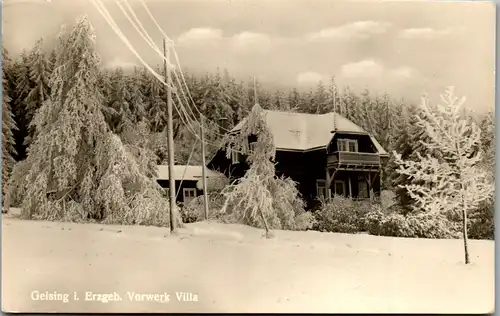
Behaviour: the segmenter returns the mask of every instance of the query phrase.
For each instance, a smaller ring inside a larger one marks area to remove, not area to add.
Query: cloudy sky
[[[391,1],[271,0],[145,0],[161,27],[174,41],[182,66],[191,71],[215,71],[217,67],[226,69],[243,80],[255,76],[262,82],[283,86],[307,87],[332,76],[342,85],[347,84],[358,89],[366,87],[381,93],[386,91],[396,97],[417,100],[424,91],[435,96],[447,86],[455,86],[458,94],[467,96],[468,106],[480,111],[494,107],[494,48],[495,10],[494,3],[437,1]],[[98,47],[104,67],[131,66],[140,63],[101,16],[89,0],[53,0],[49,3],[42,0],[5,0],[3,32],[5,46],[14,54],[32,45],[35,40],[43,36],[49,41],[55,37],[61,24],[73,22],[79,15],[87,14],[96,31]],[[113,1],[103,0],[115,21],[146,62],[152,65],[160,63],[161,59],[142,39]],[[128,0],[150,35],[161,48],[161,34],[137,0]]]

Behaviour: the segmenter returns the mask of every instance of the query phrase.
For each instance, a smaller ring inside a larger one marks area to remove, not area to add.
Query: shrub
[[[314,213],[315,221],[314,229],[324,232],[328,232],[351,233],[363,231],[365,228],[364,217],[375,205],[370,203],[369,201],[356,201],[346,198],[333,198],[333,199],[321,201],[321,207]]]
[[[186,204],[181,204],[180,209],[181,216],[184,223],[191,223],[205,220],[204,207],[204,196],[200,195]],[[216,193],[212,194],[209,194],[209,220],[217,220],[224,221],[222,218],[224,214],[219,213],[224,201],[222,195]]]
[[[315,224],[316,220],[313,214],[314,213],[304,211],[303,213],[297,215],[295,219],[295,230],[308,230],[313,228]]]
[[[384,218],[381,224],[380,231],[381,235],[386,236],[409,237],[414,237],[414,232],[411,225],[408,221],[404,216],[400,214],[392,213]]]
[[[421,214],[416,215],[412,214],[407,216],[407,220],[414,233],[412,237],[427,238],[456,238],[460,237],[460,226],[441,215]]]
[[[397,237],[437,238],[457,238],[459,235],[459,227],[442,215],[418,214],[412,214],[405,216],[398,213],[393,213],[385,214],[380,210],[374,210],[366,215],[364,219],[366,227],[370,234],[375,235]]]
[[[365,228],[370,234],[375,235],[382,235],[382,224],[384,220],[385,216],[385,215],[381,210],[380,208],[376,208],[372,211],[367,213],[364,218],[364,226]]]

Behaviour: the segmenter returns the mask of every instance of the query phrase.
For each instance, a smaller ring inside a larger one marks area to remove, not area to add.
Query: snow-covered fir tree
[[[111,73],[110,80],[112,86],[111,93],[108,100],[109,104],[109,109],[107,110],[111,113],[111,128],[113,132],[119,134],[126,129],[133,126],[133,117],[130,104],[129,102],[131,93],[128,88],[127,83],[127,79],[122,68],[117,68]]]
[[[5,198],[7,190],[7,184],[14,162],[13,154],[15,153],[13,130],[17,128],[14,120],[10,102],[12,101],[8,94],[7,76],[6,72],[8,71],[10,62],[7,51],[3,48],[2,53],[2,102],[2,207],[2,211],[3,213],[7,211],[7,207],[5,207]]]
[[[239,134],[227,138],[227,154],[229,158],[232,151],[238,151],[246,154],[246,160],[249,167],[244,176],[231,185],[225,188],[222,192],[226,199],[223,210],[232,209],[234,215],[247,224],[265,228],[268,237],[270,229],[294,229],[298,230],[310,228],[312,223],[311,214],[304,212],[304,202],[300,197],[294,181],[289,178],[276,176],[274,161],[276,153],[273,137],[266,124],[263,110],[257,103],[248,117]],[[250,151],[249,141],[252,137],[256,138],[255,147]]]
[[[461,108],[466,98],[459,98],[454,95],[454,88],[449,88],[441,97],[444,104],[432,107],[424,97],[420,107],[422,114],[416,117],[418,125],[426,130],[429,140],[420,142],[429,150],[439,152],[439,156],[423,155],[417,152],[418,160],[414,161],[403,160],[400,154],[394,152],[396,162],[399,166],[397,172],[422,182],[422,184],[409,184],[403,186],[416,202],[415,207],[423,210],[428,214],[447,214],[457,212],[461,213],[463,225],[463,231],[465,258],[466,265],[470,262],[468,248],[468,217],[470,213],[476,211],[481,202],[491,197],[494,190],[494,185],[486,172],[479,167],[482,157],[477,145],[481,142],[481,132],[478,126],[469,118],[461,115]]]
[[[104,100],[98,86],[98,77],[100,66],[100,61],[95,49],[95,37],[93,29],[86,17],[79,19],[70,32],[61,35],[58,49],[56,66],[50,81],[51,93],[50,97],[37,112],[33,120],[37,133],[29,150],[27,159],[16,166],[10,181],[9,201],[21,200],[21,207],[24,216],[35,219],[84,220],[102,220],[106,223],[135,224],[144,224],[169,226],[168,205],[162,197],[161,189],[153,178],[149,176],[144,167],[148,163],[138,162],[136,153],[123,144],[119,137],[111,132],[104,118],[101,108]]]
[[[31,85],[31,88],[24,102],[26,105],[25,112],[27,121],[31,122],[36,112],[41,106],[50,96],[50,91],[49,82],[51,74],[51,67],[43,48],[43,39],[41,39],[36,42],[34,47],[28,57],[28,66]],[[30,127],[27,137],[25,141],[25,145],[29,146],[35,131]]]

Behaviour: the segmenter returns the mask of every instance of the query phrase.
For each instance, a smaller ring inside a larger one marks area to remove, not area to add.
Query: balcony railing
[[[375,153],[349,152],[333,152],[327,156],[327,162],[328,166],[346,166],[371,167],[379,167],[381,163],[380,155]]]

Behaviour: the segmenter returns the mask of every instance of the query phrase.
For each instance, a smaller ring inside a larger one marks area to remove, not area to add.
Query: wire
[[[193,145],[190,155],[189,155],[187,163],[184,169],[184,171],[179,185],[179,189],[177,192],[176,197],[176,201],[180,192],[180,188],[182,187],[182,184],[190,162],[193,155],[194,151],[196,147],[195,145],[196,145],[198,141],[196,140]]]
[[[211,121],[211,120],[201,113],[196,106],[196,104],[193,99],[190,93],[183,73],[181,67],[177,52],[176,53],[175,48],[173,48],[174,57],[175,57],[178,68],[179,71],[182,79],[182,81],[186,87],[186,90],[188,94],[190,99],[200,116],[202,116],[208,120]],[[140,0],[141,3],[148,15],[162,35],[171,42],[173,43],[173,41],[163,30],[160,26],[155,18],[143,0]],[[221,127],[221,129],[226,130],[224,131],[230,132],[230,130],[225,128]],[[181,86],[182,88],[182,83]]]
[[[164,85],[172,89],[177,98],[179,105],[184,111],[185,114],[186,111],[180,98],[175,88],[165,82],[162,77],[155,71],[146,63],[132,46],[126,37],[121,31],[105,6],[100,0],[91,0],[93,4],[106,21],[120,38],[134,54],[145,67],[148,71],[152,73],[154,77],[160,81]],[[177,106],[173,103],[174,107],[179,115],[179,117],[183,123],[194,136],[199,140],[202,138],[192,129],[191,125],[186,122]],[[213,146],[219,148],[221,148],[220,144],[216,144],[205,141],[205,144]],[[234,150],[232,151],[244,154],[246,154],[240,151]],[[186,118],[189,122],[189,117],[187,114]],[[171,41],[166,35],[165,37]],[[149,15],[150,13],[148,9]]]
[[[181,68],[181,66],[177,53],[174,48],[173,50],[174,56],[176,60],[176,64],[182,80],[182,82],[185,85],[187,93],[191,102],[193,103],[194,107],[200,116],[204,117],[205,119],[210,120],[210,119],[200,112],[196,106],[196,104],[192,97],[191,93],[190,92],[185,78],[183,72]],[[230,130],[223,127],[220,128],[226,131],[226,132],[230,132]]]
[[[120,0],[114,0],[120,9],[129,21],[134,27],[144,40],[148,43],[151,48],[157,52],[168,65],[175,69],[171,63],[168,60],[160,51],[141,23],[128,3],[127,0],[123,0],[129,10],[133,16],[135,20],[135,22],[120,3]],[[186,107],[182,104],[180,104],[181,108],[182,109],[188,121],[191,120],[190,124],[193,124],[193,121],[196,121],[196,119],[192,120],[189,115],[185,109]],[[180,83],[180,80],[175,71],[173,73]],[[185,98],[185,95],[181,85],[181,92]],[[192,110],[191,112],[194,117],[194,113]],[[221,136],[225,136],[220,134],[219,134]],[[186,108],[190,109],[189,107]]]
[[[164,55],[160,51],[158,47],[154,42],[138,18],[133,9],[129,4],[127,0],[122,0],[132,15],[135,21],[135,23],[127,12],[119,2],[121,0],[115,0],[116,3],[126,17],[136,30],[141,36],[149,45],[155,51],[161,56],[163,60],[167,61],[169,65],[173,66]],[[176,70],[173,73],[179,84],[182,95],[186,101],[186,105],[190,103],[184,92],[181,81],[178,76]],[[179,68],[179,71],[184,81],[183,81],[186,86],[186,90],[189,95],[194,106],[198,113],[202,116],[204,115],[197,109],[196,105],[189,92],[189,89],[183,75],[182,71]],[[189,109],[194,118],[195,119],[190,118],[188,113],[184,110],[185,115],[188,120],[197,121],[197,116],[188,105],[184,107]],[[176,58],[177,63],[180,67],[180,63],[176,52],[172,45],[172,49]],[[210,131],[218,136],[224,137],[224,135],[216,132]],[[211,121],[210,119],[207,120]]]
[[[215,131],[210,130],[208,131],[216,136],[220,136],[222,137],[226,136],[222,134]],[[182,102],[180,99],[179,95],[176,90],[176,92],[175,93],[178,98],[178,102]],[[193,121],[196,121],[198,124],[198,119],[197,121],[196,116],[191,110],[191,112],[195,118]],[[216,123],[212,120],[207,119],[207,121],[213,122],[214,123],[218,126],[220,127],[220,125]],[[187,103],[189,103],[185,96],[185,94],[183,94],[184,98],[185,99]],[[183,105],[184,109],[186,108],[190,109],[191,108]],[[187,117],[189,117],[185,109],[184,112],[185,112]],[[180,90],[182,91],[182,87]],[[201,116],[199,117],[203,117],[205,116]]]
[[[169,41],[173,43],[173,40],[169,37],[168,36],[159,25],[154,17],[147,6],[143,0],[139,0],[144,8],[148,14],[150,18],[151,18],[155,25],[160,31],[164,37],[165,38],[169,40]]]
[[[165,85],[173,89],[173,87],[163,81],[162,77],[153,70],[141,57],[133,47],[124,35],[120,30],[113,19],[110,15],[109,12],[101,1],[102,0],[91,0],[94,5],[99,12],[105,19],[111,27],[120,38],[145,67],[160,81]]]
[[[114,0],[116,4],[136,30],[141,36],[156,53],[166,62],[169,67],[176,68],[164,55],[157,46],[144,28],[135,14],[133,10],[128,3],[127,0],[122,0],[125,4],[132,15],[136,22],[135,23],[131,17],[120,3],[120,0]]]
[[[100,0],[92,0],[92,2],[101,15],[102,15],[115,32],[129,48],[138,58],[143,64],[153,75],[157,79],[166,86],[171,88],[175,93],[175,88],[165,82],[162,77],[147,64],[140,56],[135,50],[130,43],[119,29],[118,27],[104,5]],[[179,115],[181,120],[188,128],[192,127],[183,120],[182,115],[177,107],[174,102],[174,107]],[[201,138],[195,132],[191,130],[191,131],[197,138]],[[183,102],[180,102],[181,107]]]
[[[161,53],[159,49],[147,32],[142,25],[130,6],[126,0],[123,0],[124,2],[136,21],[134,22],[130,15],[127,12],[121,4],[119,0],[115,0],[115,2],[122,12],[140,35],[149,45],[153,50],[155,50],[170,67],[174,68],[174,65],[170,63],[168,59]],[[182,104],[180,104],[181,108],[184,112],[189,123],[197,120],[192,120],[184,109]],[[176,71],[172,72],[176,75]],[[191,122],[189,122],[190,118]]]

